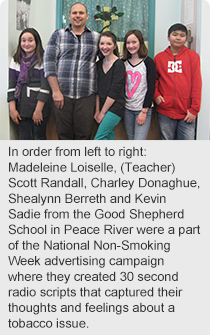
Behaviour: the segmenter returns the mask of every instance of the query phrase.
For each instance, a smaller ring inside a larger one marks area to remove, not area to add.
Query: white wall
[[[203,86],[201,109],[199,114],[198,121],[198,134],[197,136],[198,140],[205,140],[210,139],[210,106],[209,102],[210,86],[210,67],[209,63],[210,55],[209,29],[210,15],[210,0],[203,0],[199,1],[201,13],[201,33],[199,37],[200,41],[200,48],[201,66]]]
[[[8,84],[8,66],[7,68],[8,60],[8,6],[8,2],[7,0],[5,1],[0,1],[0,57],[0,79],[1,77],[0,84],[0,139],[5,140],[9,138],[9,123],[7,103],[6,101],[7,97],[6,91]]]
[[[48,41],[50,36],[55,29],[56,21],[56,0],[31,0],[30,16],[29,25],[34,28],[39,32],[42,39],[43,45],[45,47]],[[16,30],[16,4],[17,0],[9,0],[9,49],[10,55],[14,50],[16,48],[17,44],[18,37],[21,31]]]
[[[0,140],[7,139],[17,139],[17,128],[12,123],[10,128],[10,123],[8,109],[8,105],[6,101],[6,93],[8,85],[8,69],[11,58],[16,48],[20,31],[16,31],[16,0],[0,0],[0,43],[1,48],[0,57],[1,70],[0,77],[1,75],[0,94]],[[33,0],[30,11],[30,26],[38,30],[42,39],[44,48],[45,47],[51,34],[55,30],[56,24],[56,0]]]
[[[155,45],[154,52],[155,56],[158,52],[162,51],[169,45],[167,37],[167,32],[169,27],[173,24],[179,22],[181,22],[181,0],[156,0],[156,4],[155,5],[156,9],[155,18]]]
[[[38,30],[41,36],[44,48],[45,48],[46,45],[52,33],[56,28],[56,0],[32,0],[31,3],[31,14],[30,23],[31,27],[32,27]]]

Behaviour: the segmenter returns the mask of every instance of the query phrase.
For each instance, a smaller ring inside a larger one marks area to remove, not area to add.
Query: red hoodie
[[[164,51],[156,55],[154,60],[156,64],[156,87],[154,97],[154,101],[159,95],[163,96],[165,102],[161,102],[156,108],[157,112],[174,119],[184,119],[187,113],[187,109],[191,113],[196,116],[200,109],[201,97],[201,89],[202,85],[201,80],[200,59],[197,53],[184,46],[176,56],[173,55],[169,47]]]

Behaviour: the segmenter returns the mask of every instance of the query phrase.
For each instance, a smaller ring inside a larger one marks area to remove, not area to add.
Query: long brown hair
[[[123,53],[123,60],[130,59],[132,56],[129,52],[126,47],[127,40],[130,35],[134,34],[138,39],[140,43],[140,47],[138,51],[138,54],[139,58],[143,58],[147,56],[148,56],[148,50],[145,44],[143,36],[141,31],[136,29],[135,29],[127,32],[124,38]]]
[[[15,62],[21,63],[21,52],[23,51],[21,47],[21,39],[23,34],[26,33],[31,33],[34,37],[36,44],[35,52],[39,62],[39,65],[43,64],[42,63],[44,50],[42,44],[41,38],[38,32],[33,28],[25,28],[21,33],[19,37],[18,44],[16,51],[13,57]]]
[[[117,43],[117,39],[115,35],[116,34],[111,33],[113,32],[107,31],[105,31],[101,33],[100,36],[98,44],[99,45],[101,38],[101,37],[105,36],[111,38],[115,46],[115,50],[114,48],[113,52],[117,57],[119,57],[119,51]]]

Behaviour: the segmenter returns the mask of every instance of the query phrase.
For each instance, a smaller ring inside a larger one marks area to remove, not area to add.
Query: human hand
[[[196,116],[189,112],[189,110],[187,110],[187,114],[185,118],[184,119],[185,122],[190,123],[194,123],[196,119]]]
[[[139,125],[143,125],[145,123],[147,115],[147,112],[145,112],[149,109],[144,109],[143,107],[142,111],[141,111],[136,119],[137,124]]]
[[[96,111],[94,115],[94,118],[97,122],[97,118],[100,112],[98,111]]]
[[[103,119],[105,115],[105,113],[101,112],[96,112],[94,116],[94,117],[98,124],[99,123],[100,124]]]
[[[164,98],[162,97],[164,96],[158,96],[155,100],[155,102],[158,106],[161,102],[165,102]]]
[[[32,118],[34,122],[37,126],[40,125],[43,120],[43,116],[41,111],[35,110],[33,114]]]
[[[58,109],[62,109],[64,105],[64,98],[63,94],[59,91],[53,92],[53,95],[52,95],[54,102],[56,108]]]
[[[14,122],[18,125],[20,120],[21,120],[21,119],[20,115],[16,109],[14,110],[10,110],[10,116]]]

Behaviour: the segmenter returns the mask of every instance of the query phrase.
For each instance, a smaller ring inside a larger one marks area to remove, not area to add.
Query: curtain
[[[149,13],[150,9],[149,2],[151,0],[117,0],[113,1],[109,0],[99,0],[95,1],[89,0],[85,0],[81,2],[87,7],[89,16],[87,23],[88,27],[93,30],[100,31],[103,27],[103,23],[99,21],[95,21],[94,15],[98,13],[95,6],[99,5],[103,8],[104,6],[109,7],[117,7],[118,12],[122,12],[125,14],[117,21],[112,21],[110,29],[117,37],[118,41],[123,41],[125,35],[129,30],[134,29],[138,29],[142,31],[145,41],[148,41],[149,37]],[[69,23],[69,10],[71,6],[74,2],[70,2],[69,0],[63,0],[63,28]]]

